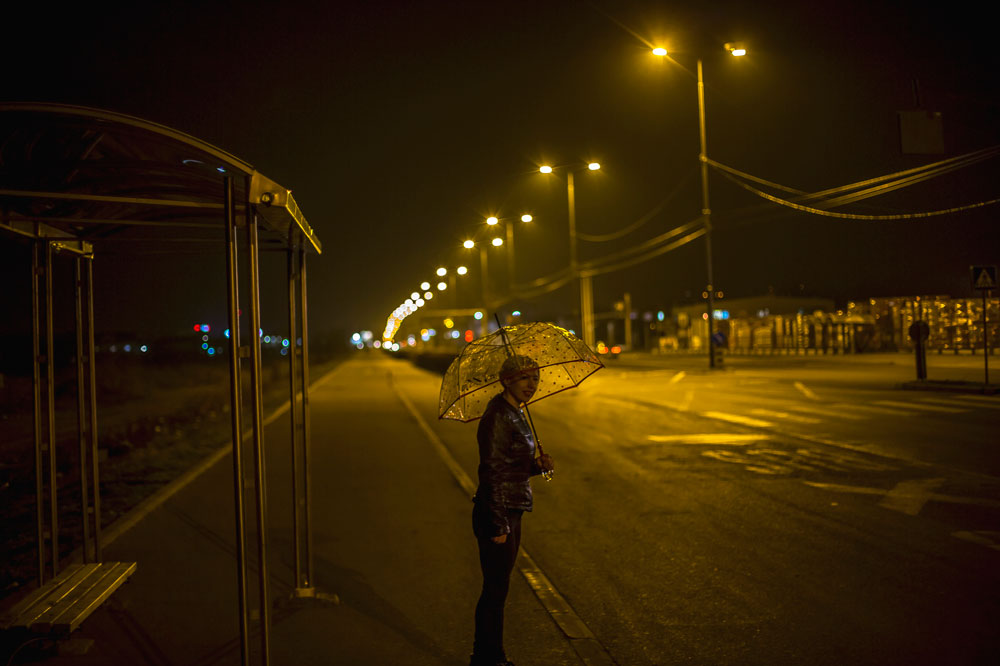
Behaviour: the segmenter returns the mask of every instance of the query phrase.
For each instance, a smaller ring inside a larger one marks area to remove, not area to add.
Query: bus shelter
[[[59,519],[56,466],[53,331],[53,255],[68,256],[74,265],[77,403],[84,562],[102,562],[95,359],[93,263],[101,257],[102,244],[110,239],[135,239],[135,247],[179,248],[180,241],[218,248],[225,253],[227,299],[230,402],[239,617],[242,663],[248,663],[251,614],[248,598],[248,550],[256,547],[260,646],[265,664],[269,654],[269,602],[266,529],[267,511],[263,440],[259,257],[262,251],[278,251],[287,254],[288,321],[292,352],[288,354],[292,446],[295,595],[314,596],[309,477],[309,376],[306,256],[321,253],[321,244],[290,192],[247,163],[210,144],[163,125],[110,111],[56,104],[0,103],[0,242],[21,243],[31,255],[33,429],[38,583],[40,589],[60,576]],[[248,543],[247,513],[256,517],[256,544]],[[246,498],[242,478],[253,470],[253,498]]]

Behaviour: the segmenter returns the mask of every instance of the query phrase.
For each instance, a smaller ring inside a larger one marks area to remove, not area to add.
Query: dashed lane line
[[[807,414],[817,414],[823,416],[856,421],[861,420],[865,420],[869,417],[866,416],[848,413],[844,408],[839,410],[828,408],[822,408],[811,406],[802,406],[794,405],[787,408],[790,410]],[[844,407],[848,407],[846,404]]]
[[[729,445],[744,446],[754,443],[767,440],[769,436],[765,434],[708,433],[696,433],[698,434],[675,435],[648,435],[648,440],[652,442],[693,445]]]
[[[968,409],[957,408],[940,406],[914,402],[908,403],[888,400],[875,401],[875,404],[906,409],[946,413],[963,413],[969,411]]]
[[[771,422],[740,415],[714,411],[709,411],[700,413],[704,416],[715,419],[752,427],[761,428],[770,428],[775,425]]]
[[[674,384],[680,382],[686,375],[686,371],[680,371],[674,375],[668,382],[668,384]]]
[[[822,420],[816,418],[767,409],[752,409],[750,413],[760,416],[768,417],[797,423],[814,425],[822,422]]]
[[[901,511],[902,507],[911,508],[918,500],[924,503],[931,500],[940,502],[969,505],[991,508],[1000,508],[1000,501],[986,498],[952,496],[930,492],[927,488],[922,489],[912,481],[899,483],[893,490],[839,484],[804,481],[806,485],[826,490],[858,494],[879,495],[888,496],[895,493],[895,500],[886,504],[884,499],[882,505],[886,508]],[[938,481],[934,479],[921,481]]]
[[[617,666],[614,660],[592,632],[522,546],[519,552],[517,565],[522,575],[552,619],[562,632],[584,666]],[[429,426],[406,395],[393,386],[395,393],[413,417],[449,470],[466,493],[471,496],[475,491],[475,485],[435,432]]]
[[[1000,404],[971,403],[955,399],[935,398],[921,398],[921,402],[950,406],[966,408],[982,408],[987,409],[1000,410]]]
[[[881,415],[900,416],[912,416],[913,412],[881,406],[877,406],[865,404],[857,404],[840,403],[846,409],[854,409]]]

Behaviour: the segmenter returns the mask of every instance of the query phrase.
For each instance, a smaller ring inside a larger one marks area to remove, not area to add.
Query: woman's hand
[[[502,535],[496,536],[491,538],[491,541],[496,544],[505,544],[507,537],[507,533]]]

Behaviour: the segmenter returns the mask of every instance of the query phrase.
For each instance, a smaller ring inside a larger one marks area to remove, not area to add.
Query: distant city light
[[[439,267],[436,272],[436,274],[440,277],[447,275],[447,269],[443,267]]]
[[[476,311],[474,314],[474,318],[477,320],[481,320],[483,317],[483,312],[481,311]]]
[[[439,291],[443,291],[447,289],[447,284],[444,282],[440,282],[437,284],[437,288]]]
[[[287,348],[288,346],[289,348],[290,340],[288,339],[283,339],[281,343],[283,347]]]
[[[425,281],[421,283],[420,287],[422,290],[426,290],[430,289],[430,283]]]
[[[208,347],[207,352],[209,356],[214,356],[216,352],[215,348],[209,348]]]
[[[146,353],[148,351],[148,347],[147,345],[143,345],[139,348],[142,353]]]

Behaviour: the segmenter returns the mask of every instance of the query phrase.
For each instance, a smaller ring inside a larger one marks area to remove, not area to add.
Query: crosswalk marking
[[[819,424],[823,420],[815,418],[766,409],[752,409],[750,413],[760,416],[769,417],[804,424]]]
[[[739,415],[713,411],[702,412],[702,415],[716,419],[749,426],[765,428],[773,427],[774,424],[770,422]]]
[[[812,391],[801,382],[797,381],[794,384],[795,388],[802,392],[809,399],[818,401],[819,397]]]
[[[897,407],[905,409],[912,409],[944,413],[960,413],[967,412],[969,409],[964,409],[939,406],[921,403],[907,403],[888,400],[876,401],[876,404],[892,407]]]
[[[668,382],[670,384],[674,384],[682,380],[686,375],[686,371],[680,371],[673,376]]]

